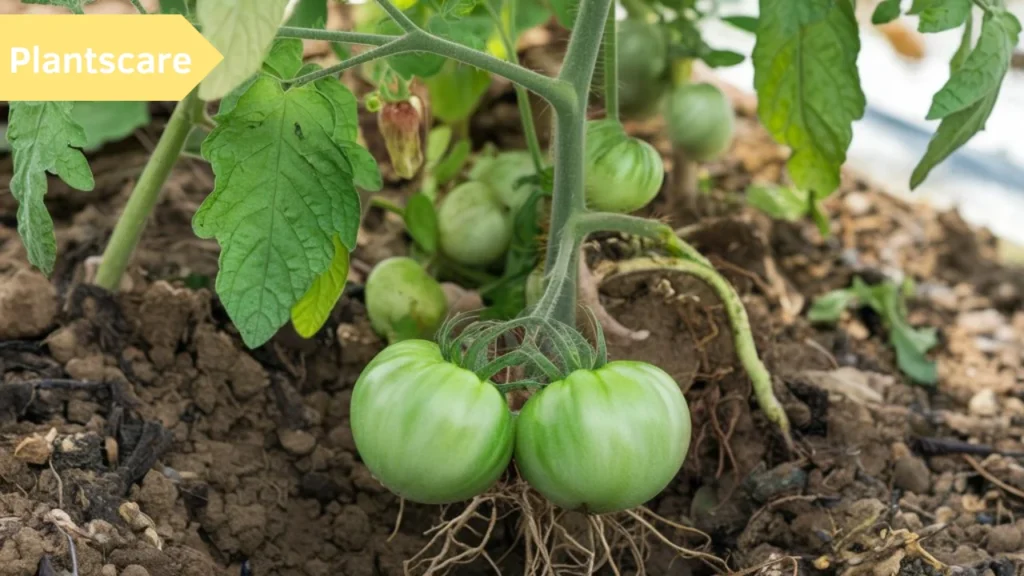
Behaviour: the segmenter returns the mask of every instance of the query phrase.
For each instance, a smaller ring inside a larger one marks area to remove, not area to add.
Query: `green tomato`
[[[447,310],[447,301],[442,287],[413,259],[406,257],[391,257],[377,264],[368,277],[365,287],[365,301],[370,322],[374,330],[391,341],[413,337],[429,338],[435,333],[443,320]]]
[[[681,468],[690,444],[691,428],[688,406],[676,382],[664,371],[647,363],[617,360],[594,370],[577,370],[564,379],[551,383],[527,401],[517,420],[515,458],[519,471],[532,487],[554,503],[566,509],[601,514],[629,509],[649,501],[666,487]]]
[[[443,253],[457,263],[469,266],[487,266],[499,260],[508,249],[512,235],[512,219],[507,208],[498,201],[489,187],[483,183],[470,181],[458,186],[444,197],[437,212],[440,245]]]
[[[664,166],[661,156],[653,146],[642,140],[628,136],[620,124],[612,119],[588,122],[586,141],[586,189],[588,206],[596,210],[618,212],[632,212],[646,206],[658,194],[664,179]]]
[[[481,380],[474,373],[444,360],[437,344],[423,340],[406,340],[386,348],[369,363],[355,384],[350,405],[351,430],[359,455],[372,474],[386,487],[403,498],[422,504],[444,504],[468,499],[485,491],[494,484],[509,465],[514,447],[514,420],[504,397],[490,381]]]
[[[695,161],[711,161],[729,149],[735,130],[735,119],[733,109],[728,99],[720,89],[708,83],[678,85],[666,101],[665,116],[668,134],[674,145],[680,148]]]
[[[660,103],[670,84],[668,80],[668,51],[665,36],[660,26],[635,19],[627,19],[619,22],[617,45],[618,50],[619,108],[622,115],[630,118],[641,119],[649,116],[658,110]]]
[[[474,166],[469,175],[472,180],[484,183],[492,190],[496,198],[515,214],[529,198],[531,190],[530,186],[516,186],[522,178],[534,175],[536,171],[530,153],[522,150],[516,150],[501,153],[492,158],[480,158]]]

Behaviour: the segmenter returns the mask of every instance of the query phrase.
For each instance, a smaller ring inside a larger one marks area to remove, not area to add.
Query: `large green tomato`
[[[670,84],[668,77],[668,51],[665,36],[660,26],[635,19],[627,19],[619,22],[617,42],[618,62],[619,108],[622,115],[629,118],[642,119],[657,111],[660,103]]]
[[[470,266],[487,266],[499,260],[508,249],[513,232],[512,219],[508,209],[496,199],[490,187],[480,182],[471,181],[458,186],[443,198],[437,212],[438,226],[441,251],[455,262]]]
[[[501,153],[492,158],[480,158],[469,174],[471,179],[485,184],[490,187],[497,199],[515,214],[529,198],[532,188],[528,186],[517,186],[518,182],[525,177],[534,175],[536,171],[530,153],[522,150],[514,150]]]
[[[441,324],[447,311],[447,300],[441,285],[433,278],[413,259],[406,257],[392,257],[378,263],[368,277],[365,287],[365,300],[369,319],[374,330],[389,340],[393,340],[400,336],[404,337],[415,336],[426,338],[432,337]],[[410,329],[416,334],[408,334]]]
[[[515,458],[522,476],[542,495],[563,508],[598,514],[619,511],[642,505],[662,491],[680,470],[690,444],[691,428],[688,406],[676,382],[664,371],[645,362],[614,361],[594,370],[577,370],[563,380],[552,383],[530,398],[521,411],[517,422]]]
[[[514,420],[504,397],[491,382],[481,380],[472,372],[445,361],[436,343],[423,340],[408,340],[388,346],[368,364],[355,384],[350,405],[351,430],[359,455],[372,474],[386,487],[403,498],[422,504],[444,504],[468,499],[485,491],[493,485],[509,465],[514,448]]]
[[[613,120],[599,120],[588,122],[586,138],[586,186],[587,202],[590,207],[599,211],[632,212],[646,206],[658,194],[664,179],[664,166],[661,156],[653,146],[642,140],[628,136],[620,124]]]
[[[679,147],[694,161],[711,161],[729,149],[734,133],[735,127],[734,111],[727,97],[715,86],[705,83],[678,85],[667,99],[665,109],[665,118],[669,137],[675,146]]]

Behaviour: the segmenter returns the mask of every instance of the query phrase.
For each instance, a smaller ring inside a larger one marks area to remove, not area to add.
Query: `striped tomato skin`
[[[650,500],[665,488],[681,468],[690,444],[691,426],[688,405],[676,382],[664,371],[647,363],[617,360],[594,370],[577,370],[563,380],[552,383],[529,399],[517,418],[515,456],[520,473],[542,495],[563,508],[601,514],[633,508]]]
[[[469,499],[489,489],[509,466],[514,446],[514,420],[504,397],[491,382],[480,380],[474,373],[443,360],[438,344],[423,340],[406,340],[387,347],[368,364],[356,383],[351,400],[350,417],[353,436],[359,454],[368,469],[384,486],[405,499],[422,504],[443,504]]]

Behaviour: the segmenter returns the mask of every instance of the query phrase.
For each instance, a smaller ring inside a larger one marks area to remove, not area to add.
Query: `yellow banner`
[[[177,101],[185,97],[222,59],[222,55],[181,15],[0,15],[0,101],[34,100],[39,101]]]

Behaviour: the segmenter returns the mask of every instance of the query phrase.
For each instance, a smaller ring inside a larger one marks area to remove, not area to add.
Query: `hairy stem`
[[[605,104],[606,116],[611,119],[619,120],[618,75],[617,32],[617,20],[614,5],[608,11],[605,28],[603,45]]]
[[[572,216],[585,211],[585,124],[589,90],[601,45],[601,37],[612,0],[584,0],[581,5],[559,77],[563,82],[567,82],[575,92],[575,106],[556,109],[556,120],[554,150],[555,160],[554,189],[550,227],[550,241],[546,252],[545,271],[550,278],[560,259],[567,260],[565,269],[568,276],[563,283],[549,281],[545,296],[558,285],[557,300],[551,307],[551,317],[571,326],[575,325],[577,286],[577,254],[575,238],[563,243],[563,235],[570,234]],[[568,248],[569,254],[561,254]]]
[[[149,13],[142,5],[140,0],[130,0],[133,6],[139,14],[145,15]]]
[[[196,119],[201,117],[203,103],[194,90],[177,104],[167,125],[135,186],[107,244],[94,283],[110,291],[115,291],[120,285],[121,279],[172,168],[180,156],[186,140]]]
[[[528,92],[521,85],[515,85],[517,100],[527,146],[536,171],[541,172],[544,167],[543,155],[537,134],[532,109],[530,105]],[[505,48],[507,60],[512,64],[519,65],[515,40],[516,5],[518,0],[506,0],[508,9],[508,18],[510,23],[507,28],[498,12],[489,1],[483,2],[488,13],[498,29],[501,40]]]
[[[376,53],[371,57],[367,57],[352,65],[353,58],[315,74],[327,75],[322,73],[335,74],[348,68],[377,58],[415,52],[423,52],[437,55],[470,65],[504,78],[533,92],[551,104],[556,111],[576,106],[576,99],[571,86],[566,82],[540,74],[474,49],[431,34],[417,28],[401,36],[395,36],[319,30],[306,28],[284,27],[278,33],[278,37],[309,39],[343,43],[372,45],[381,47],[402,40],[401,49],[391,53]]]
[[[362,53],[327,68],[300,76],[288,81],[289,84],[301,85],[330,76],[335,76],[346,70],[371,61],[409,51],[409,47],[414,43],[413,35],[406,35]]]

